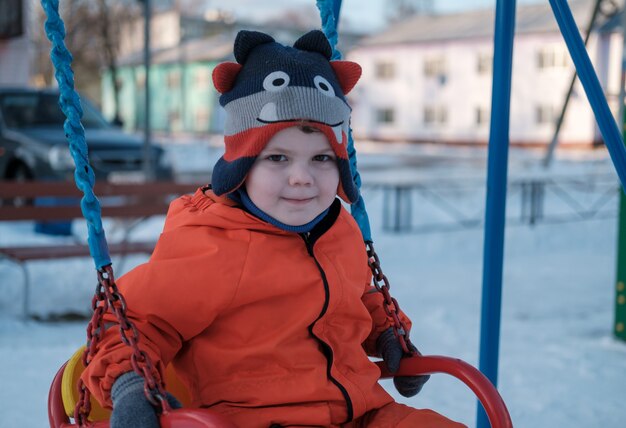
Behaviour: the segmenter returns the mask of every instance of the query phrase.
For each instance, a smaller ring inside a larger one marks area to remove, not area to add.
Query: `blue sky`
[[[240,18],[255,19],[263,19],[282,10],[315,7],[315,0],[208,0],[209,5],[231,11]],[[352,26],[358,26],[370,30],[380,29],[385,24],[385,7],[388,0],[343,0],[342,9],[342,17],[349,21]],[[460,11],[470,9],[495,7],[497,0],[434,0],[435,10],[441,13]],[[549,0],[518,0],[517,4],[532,3]]]

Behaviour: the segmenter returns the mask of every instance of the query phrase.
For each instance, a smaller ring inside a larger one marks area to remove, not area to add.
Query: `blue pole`
[[[622,142],[622,135],[612,115],[593,67],[567,2],[562,0],[550,0],[551,7],[568,48],[578,74],[590,104],[604,140],[623,187],[626,188],[626,150]]]
[[[508,155],[509,141],[509,120],[513,45],[515,21],[515,0],[497,0],[495,18],[495,26],[492,93],[490,132],[488,159],[486,206],[484,241],[480,352],[479,369],[497,386],[500,326],[505,217]],[[477,416],[477,428],[485,428],[490,426],[482,406],[478,403]]]

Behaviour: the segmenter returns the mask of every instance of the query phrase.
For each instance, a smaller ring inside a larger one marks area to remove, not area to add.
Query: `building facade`
[[[494,10],[480,10],[461,14],[413,17],[377,35],[366,39],[349,54],[349,58],[360,63],[364,71],[362,79],[351,97],[354,109],[352,126],[356,137],[377,140],[442,142],[468,144],[487,144],[489,137],[492,75]],[[519,145],[545,145],[551,141],[574,70],[570,57],[549,5],[549,3],[517,6],[513,62],[510,135],[511,143]],[[621,29],[604,25],[611,19],[603,16],[594,28],[588,43],[588,51],[611,106],[617,112],[617,98],[620,83],[622,38]],[[562,145],[587,145],[599,142],[600,138],[592,112],[581,85],[577,81],[558,138]],[[579,27],[585,28],[591,16],[594,0],[575,0],[569,3]]]
[[[152,43],[150,75],[151,113],[151,129],[158,132],[176,134],[213,134],[223,132],[225,113],[219,105],[219,95],[212,84],[212,73],[215,66],[224,61],[234,61],[233,45],[237,32],[241,29],[261,31],[272,35],[277,40],[290,45],[309,28],[301,28],[289,22],[263,24],[235,21],[224,15],[197,17],[186,17],[179,12],[170,10],[152,16],[151,32],[161,36]],[[120,115],[126,129],[131,130],[143,129],[145,121],[145,70],[142,44],[143,40],[143,25],[137,24],[128,29],[137,35],[122,50],[127,54],[119,61],[118,84],[120,91]],[[114,104],[112,82],[109,74],[105,73],[102,80],[102,105],[105,115],[111,119],[114,115]],[[340,49],[347,51],[358,39],[358,35],[342,33]]]

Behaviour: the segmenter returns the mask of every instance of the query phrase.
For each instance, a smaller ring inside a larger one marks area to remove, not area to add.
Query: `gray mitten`
[[[144,393],[144,379],[135,372],[127,372],[117,378],[114,383],[111,392],[111,397],[113,404],[113,409],[110,419],[110,428],[160,428],[159,419],[157,413],[158,409],[149,402]],[[182,407],[179,401],[168,392],[166,398],[172,408],[178,408]]]
[[[377,340],[376,345],[377,352],[381,355],[390,373],[394,373],[398,371],[400,364],[400,360],[405,356],[401,345],[394,333],[393,328],[389,328],[381,334]],[[431,375],[420,375],[418,376],[396,376],[393,380],[395,387],[400,394],[406,397],[411,397],[419,393],[423,386],[429,379]],[[419,352],[413,345],[409,343],[409,347],[411,351],[419,354]]]

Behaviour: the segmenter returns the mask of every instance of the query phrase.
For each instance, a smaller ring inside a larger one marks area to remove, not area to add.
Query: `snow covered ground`
[[[506,235],[499,385],[516,427],[593,427],[620,428],[626,426],[626,344],[613,338],[614,295],[616,240],[616,218],[564,223],[507,227]],[[414,321],[412,337],[423,353],[456,356],[477,366],[480,320],[483,232],[478,228],[450,232],[415,234],[390,234],[381,230],[381,196],[371,191],[367,200],[377,248],[384,270],[391,281],[393,294]],[[47,391],[55,371],[84,341],[85,322],[41,322],[20,320],[22,288],[21,270],[13,264],[0,260],[0,427],[41,427],[47,424]],[[95,277],[90,259],[34,262],[29,265],[33,289],[31,307],[33,312],[45,316],[56,313],[87,312],[95,284]],[[386,151],[384,163],[378,149],[374,146],[365,148],[361,165],[373,171],[430,156],[433,167],[421,166],[422,174],[430,175],[474,172],[477,177],[484,175],[484,152],[461,149],[393,148]],[[396,398],[417,407],[430,407],[470,426],[475,426],[475,400],[473,394],[459,381],[444,375],[434,376],[417,397],[410,399]],[[560,173],[612,171],[605,152],[593,152],[577,159],[569,154],[555,166]],[[30,223],[0,223],[0,243],[48,242],[65,239],[35,235]],[[524,152],[512,152],[512,173],[535,173],[536,156]],[[156,217],[136,231],[136,237],[157,236],[163,219]],[[461,156],[465,161],[457,171],[445,160]],[[135,257],[126,261],[119,273],[142,261],[144,257]],[[83,236],[84,224],[76,222],[74,232]],[[179,163],[195,152],[186,146],[187,155],[181,155]]]

